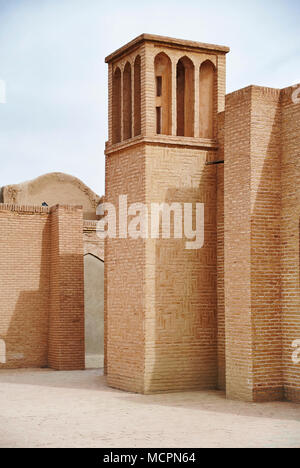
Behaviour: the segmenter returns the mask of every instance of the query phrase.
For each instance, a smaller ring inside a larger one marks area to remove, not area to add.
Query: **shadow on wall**
[[[26,242],[26,249],[23,242],[12,240],[9,248],[14,244],[15,250],[6,252],[5,259],[1,254],[1,260],[5,261],[6,268],[1,275],[2,296],[0,306],[2,318],[1,322],[0,339],[5,342],[6,354],[6,364],[0,362],[0,368],[40,368],[47,367],[51,353],[55,368],[78,368],[78,362],[82,362],[82,309],[81,277],[74,277],[74,267],[80,266],[78,254],[62,255],[57,258],[55,262],[51,259],[50,218],[43,225],[41,239],[38,232],[31,236],[32,241]],[[26,226],[22,225],[22,235],[26,229],[32,230],[32,220],[28,219]],[[50,296],[50,283],[53,292]],[[25,286],[28,290],[22,291]]]
[[[159,239],[155,241],[155,289],[153,293],[153,307],[155,311],[154,331],[150,331],[152,342],[152,334],[154,339],[153,353],[148,369],[148,383],[145,388],[147,392],[170,390],[178,390],[207,388],[208,389],[217,388],[217,376],[218,372],[217,357],[217,304],[216,283],[217,271],[216,250],[217,246],[216,209],[217,192],[216,185],[216,166],[204,166],[201,172],[200,184],[197,189],[187,189],[183,187],[172,188],[167,191],[165,198],[166,203],[171,204],[175,202],[183,203],[192,203],[194,208],[197,202],[205,204],[205,232],[204,247],[197,250],[187,250],[185,244],[188,238],[178,239]],[[174,217],[171,223],[171,237],[174,232]],[[195,210],[193,210],[193,220],[195,220]]]
[[[49,293],[50,273],[50,219],[48,219],[43,228],[42,239],[32,243],[28,242],[25,249],[23,244],[18,244],[13,252],[9,251],[9,245],[4,259],[1,255],[1,260],[5,261],[5,269],[2,273],[1,287],[3,292],[1,309],[3,328],[0,333],[0,339],[4,339],[6,350],[6,363],[0,363],[0,368],[39,367],[47,367],[48,357],[48,329],[50,297]],[[33,289],[25,292],[21,290],[25,285]]]

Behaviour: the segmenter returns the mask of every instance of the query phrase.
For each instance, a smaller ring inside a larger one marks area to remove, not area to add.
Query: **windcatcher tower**
[[[130,238],[124,226],[117,225],[117,239],[106,239],[105,267],[106,295],[106,368],[109,385],[126,390],[143,393],[202,388],[215,388],[218,383],[217,312],[217,165],[206,163],[218,161],[223,156],[218,149],[218,114],[224,111],[225,95],[225,58],[229,48],[218,46],[143,34],[106,58],[109,68],[109,140],[106,147],[106,201],[119,207],[119,195],[128,195],[128,205],[141,202],[150,208],[151,203],[205,203],[205,244],[200,250],[186,250],[186,239]],[[121,205],[116,216],[125,214],[125,205]]]

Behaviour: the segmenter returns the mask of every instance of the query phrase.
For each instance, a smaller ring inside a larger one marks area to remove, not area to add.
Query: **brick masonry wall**
[[[148,145],[146,149],[146,190],[148,203],[182,203],[205,203],[205,244],[200,250],[186,250],[186,239],[148,239],[146,249],[146,272],[145,367],[145,392],[176,391],[190,389],[217,388],[217,348],[216,245],[217,240],[216,225],[216,205],[217,201],[216,178],[216,166],[206,166],[206,160],[215,156],[204,150],[178,147],[172,148]]]
[[[292,95],[296,88],[287,88],[281,92],[282,104],[282,157],[281,161],[282,181],[281,239],[281,258],[282,308],[283,350],[283,364],[285,395],[290,401],[300,401],[300,364],[294,363],[292,359],[292,353],[296,350],[292,346],[293,340],[300,340],[300,281],[299,260],[300,256],[299,243],[300,197],[300,189],[299,185],[300,175],[300,104],[293,102]]]
[[[278,399],[283,396],[280,296],[280,91],[271,89],[255,87],[250,87],[227,96],[225,124],[225,283],[226,361],[227,395],[231,397],[258,401],[265,400]]]
[[[268,88],[252,87],[251,112],[251,277],[252,301],[254,380],[253,397],[255,401],[277,399],[281,399],[283,395],[282,352],[280,271],[280,220],[281,198],[280,183],[281,127],[280,91]]]
[[[252,329],[251,306],[251,253],[250,249],[251,239],[250,206],[250,132],[251,106],[251,91],[249,88],[226,96],[225,137],[224,193],[224,238],[225,310],[226,350],[226,393],[229,398],[239,398],[245,400],[252,400],[253,394]]]
[[[24,207],[13,205],[0,205],[0,293],[0,339],[5,341],[6,347],[6,363],[0,361],[0,368],[47,367],[48,308],[49,298],[50,263],[50,225],[49,212],[48,208],[30,207]]]
[[[224,390],[226,386],[225,367],[225,316],[224,293],[224,164],[219,164],[216,166],[217,174],[217,318],[218,340],[218,388]],[[224,138],[225,112],[218,114],[218,158],[219,161],[224,160]]]
[[[50,286],[49,341],[48,359],[50,367],[59,370],[76,370],[85,368],[84,323],[84,293],[83,286],[84,282],[83,249],[82,229],[83,225],[82,208],[74,206],[61,206],[57,205],[51,209],[51,267]]]
[[[144,330],[145,308],[145,241],[141,239],[118,239],[107,238],[105,242],[105,360],[107,376],[107,381],[110,386],[130,391],[144,393],[144,371],[145,341]],[[106,157],[106,188],[105,201],[114,205],[117,210],[117,220],[119,215],[119,195],[128,195],[128,205],[139,202],[144,203],[146,195],[145,188],[145,147],[141,145],[131,149],[125,149],[110,155]]]
[[[62,206],[51,209],[38,207],[7,205],[1,204],[0,209],[0,260],[1,264],[0,273],[0,340],[4,340],[6,347],[6,353],[0,353],[0,368],[41,367],[49,366],[58,369],[84,369],[84,342],[83,271],[82,208]]]

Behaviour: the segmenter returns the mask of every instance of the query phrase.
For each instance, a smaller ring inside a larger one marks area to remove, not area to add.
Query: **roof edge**
[[[182,39],[173,38],[165,36],[156,35],[143,33],[114,52],[105,58],[105,62],[108,63],[117,58],[121,56],[127,51],[132,49],[144,42],[153,42],[163,44],[167,44],[173,46],[181,46],[188,47],[192,49],[204,50],[208,50],[221,53],[222,54],[226,54],[230,51],[229,47],[213,44],[199,42]]]

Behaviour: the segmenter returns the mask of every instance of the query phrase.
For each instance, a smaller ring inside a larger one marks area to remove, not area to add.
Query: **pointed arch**
[[[202,138],[214,138],[215,136],[216,95],[216,70],[214,64],[209,60],[204,61],[200,67],[199,84],[199,136]]]
[[[131,66],[129,62],[127,62],[124,68],[123,75],[123,140],[131,139],[132,135],[132,89],[131,78],[132,80],[131,71]]]
[[[112,83],[112,140],[113,144],[117,143],[121,141],[121,71],[118,66],[113,74]]]
[[[155,71],[156,97],[156,133],[161,134],[170,135],[172,132],[172,64],[170,59],[166,53],[162,52],[155,57],[154,65]]]
[[[135,60],[134,65],[134,136],[137,136],[141,134],[141,59],[140,55],[138,55]]]
[[[195,87],[195,68],[193,63],[187,56],[180,58],[177,64],[176,75],[176,79],[177,117],[177,136],[183,136],[194,137],[194,109]]]

